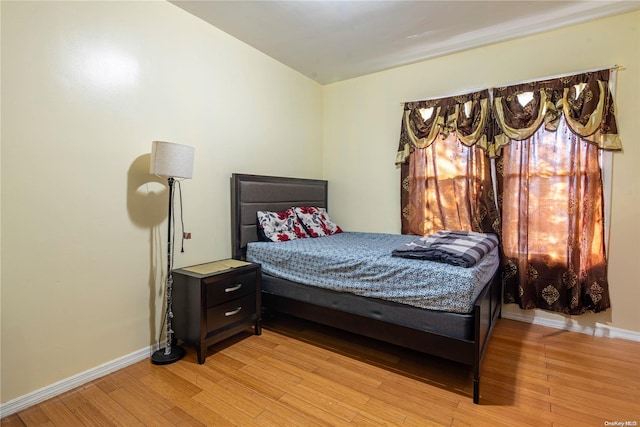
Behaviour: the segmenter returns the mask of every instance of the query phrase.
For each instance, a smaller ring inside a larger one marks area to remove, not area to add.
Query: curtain
[[[522,309],[538,308],[570,314],[602,311],[610,307],[604,232],[604,210],[600,150],[620,151],[623,147],[618,136],[613,98],[609,89],[610,70],[602,70],[492,89],[493,103],[489,98],[489,89],[458,96],[405,103],[396,163],[401,168],[401,205],[402,233],[424,235],[444,229],[468,230],[497,233],[501,238],[505,303],[518,303]],[[495,159],[497,195],[493,193],[489,158]]]
[[[612,98],[608,88],[609,70],[557,79],[494,89],[494,138],[492,152],[500,155],[497,161],[497,183],[502,221],[503,271],[505,302],[518,304],[523,309],[539,308],[570,314],[581,314],[588,310],[598,312],[610,307],[604,239],[604,210],[599,149],[620,150]]]
[[[401,169],[401,213],[403,234],[427,235],[444,229],[500,233],[500,228],[491,179],[490,162],[486,155],[491,146],[491,110],[488,90],[463,95],[405,104],[401,127],[400,141],[395,162]]]
[[[523,140],[529,138],[542,126],[551,133],[557,129],[560,117],[564,117],[570,130],[575,134],[602,149],[617,151],[623,149],[618,135],[613,101],[608,85],[610,70],[602,70],[595,72],[579,74],[556,79],[539,81],[493,89],[494,99],[493,107],[494,113],[494,140],[490,144],[490,153],[499,154],[503,146],[509,144],[511,140]],[[523,104],[522,97],[529,93],[533,99]]]

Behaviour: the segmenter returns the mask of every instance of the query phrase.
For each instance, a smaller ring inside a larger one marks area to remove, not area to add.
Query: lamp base
[[[152,354],[151,359],[151,363],[159,365],[164,365],[173,363],[181,359],[185,356],[186,352],[182,347],[172,346],[171,349],[171,353],[167,355],[164,354],[165,350],[164,348],[158,350]]]

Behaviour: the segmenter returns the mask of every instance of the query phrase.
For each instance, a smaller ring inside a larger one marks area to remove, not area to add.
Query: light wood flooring
[[[277,426],[353,425],[359,426],[606,426],[618,422],[631,426],[640,424],[640,343],[616,339],[600,338],[502,319],[497,324],[483,362],[480,405],[474,405],[471,398],[472,376],[469,367],[295,319],[281,318],[267,321],[262,336],[242,334],[210,348],[205,365],[197,365],[194,348],[185,345],[187,356],[179,362],[164,366],[156,366],[145,360],[16,414],[2,419],[2,426],[140,426],[200,426],[204,425]]]

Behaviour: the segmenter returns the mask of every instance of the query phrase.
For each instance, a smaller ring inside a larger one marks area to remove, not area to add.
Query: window
[[[402,168],[402,233],[429,234],[442,229],[495,231],[502,236],[504,301],[519,304],[521,308],[539,308],[571,314],[605,310],[609,305],[605,243],[605,213],[603,187],[610,184],[610,156],[602,152],[621,150],[610,87],[615,78],[615,70],[607,69],[491,89],[494,98],[488,109],[482,103],[489,90],[453,97],[405,104],[400,143],[396,162]],[[494,197],[494,190],[501,218],[493,217],[488,196]],[[483,154],[494,159],[494,183],[489,182],[488,160]]]
[[[488,144],[487,131],[489,127],[489,91],[477,92],[415,103],[406,104],[401,129],[401,137],[396,162],[401,168],[401,190],[402,234],[428,235],[441,230],[463,230],[499,233],[499,222],[491,178],[490,160],[486,155]]]
[[[606,260],[604,251],[603,198],[598,148],[571,132],[563,118],[557,130],[551,133],[542,127],[533,135],[524,141],[514,141],[505,149],[499,163],[498,175],[501,179],[503,247],[507,269],[505,292],[508,302],[522,301],[524,309],[536,307],[577,314],[589,309],[603,309],[609,307],[606,272]]]
[[[601,180],[597,148],[585,141],[581,141],[565,128],[565,122],[556,132],[549,132],[542,128],[526,141],[513,142],[504,151],[502,164],[504,181],[502,194],[503,202],[503,242],[505,255],[512,257],[517,255],[520,226],[520,209],[526,209],[528,245],[528,256],[548,256],[551,262],[562,262],[568,252],[576,243],[571,227],[576,226],[581,228],[582,221],[576,217],[579,210],[588,207],[598,218],[597,225],[602,226],[602,195],[599,184]],[[598,248],[601,244],[600,236],[592,243]],[[597,251],[591,249],[590,254],[595,255]],[[590,193],[591,186],[595,187]]]

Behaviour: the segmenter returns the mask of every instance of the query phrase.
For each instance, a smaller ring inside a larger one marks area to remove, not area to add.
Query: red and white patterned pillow
[[[330,219],[326,209],[315,207],[294,207],[295,212],[308,233],[310,237],[318,237],[331,235],[341,233],[342,229]]]
[[[283,212],[257,211],[258,225],[268,240],[275,242],[279,242],[291,240],[298,238],[305,238],[309,236],[300,222],[294,210],[291,208]]]

